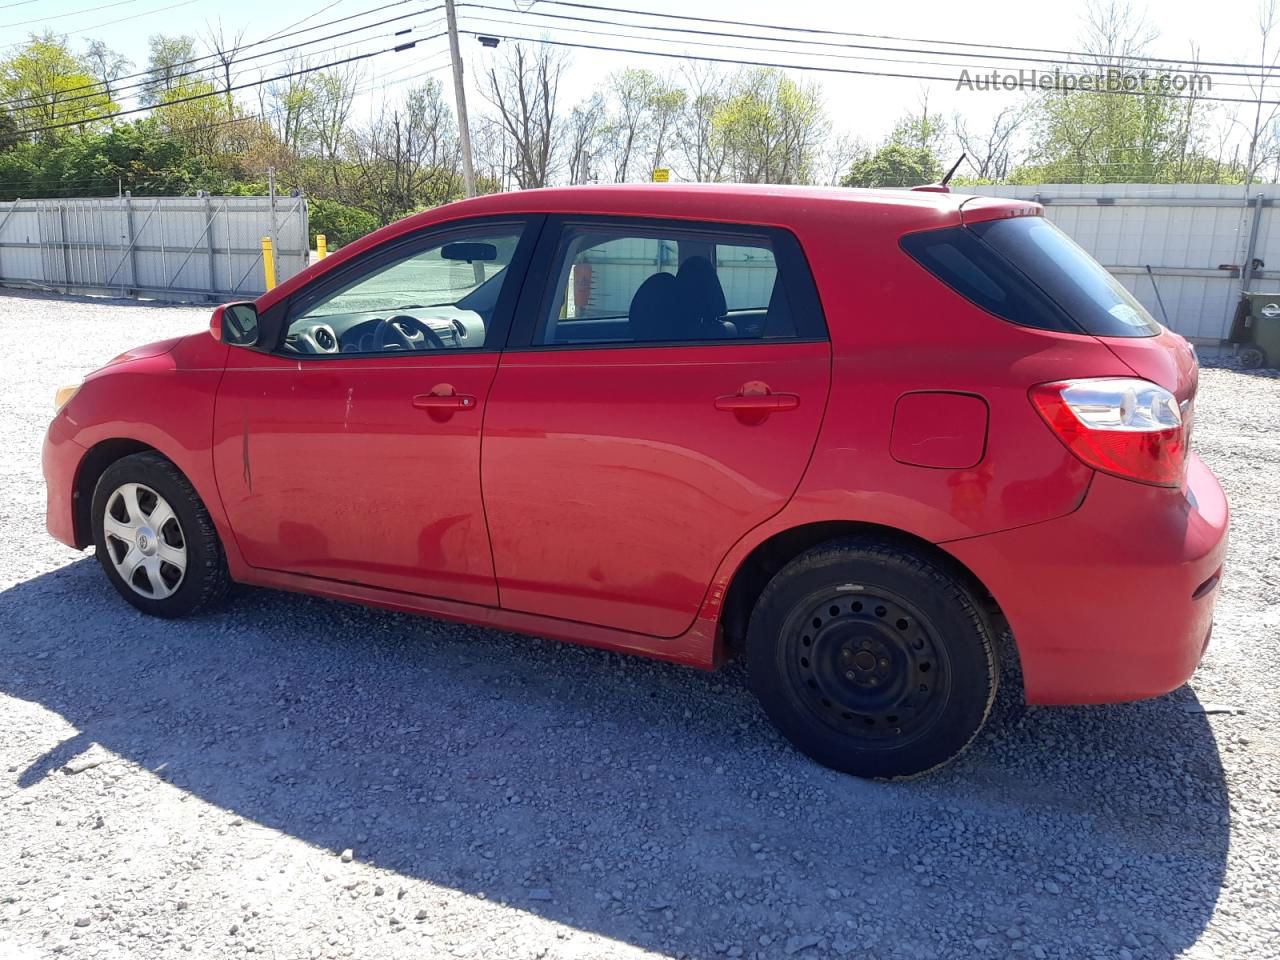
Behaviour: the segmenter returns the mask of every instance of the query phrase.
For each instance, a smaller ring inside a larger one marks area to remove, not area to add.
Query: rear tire
[[[872,539],[854,538],[826,543],[794,558],[772,579],[758,600],[749,625],[746,645],[751,684],[767,715],[796,747],[825,766],[861,777],[896,778],[921,775],[955,758],[973,741],[988,716],[995,697],[999,670],[992,629],[970,587],[949,571],[902,548]]]
[[[143,613],[164,618],[185,617],[222,600],[231,585],[223,549],[207,510],[187,478],[172,463],[159,454],[149,452],[127,456],[107,467],[96,485],[91,506],[92,529],[97,558],[111,583],[124,598]]]

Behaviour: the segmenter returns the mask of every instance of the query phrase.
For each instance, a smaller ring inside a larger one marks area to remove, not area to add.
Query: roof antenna
[[[941,180],[941,185],[945,187],[949,185],[949,183],[961,164],[965,161],[967,154],[963,152],[960,157]]]
[[[914,191],[948,193],[950,192],[948,184],[960,166],[968,155],[962,152],[961,156],[938,183],[926,184],[909,188]]]

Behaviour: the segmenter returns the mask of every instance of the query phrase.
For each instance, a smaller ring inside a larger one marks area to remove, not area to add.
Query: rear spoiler
[[[1025,216],[1043,216],[1044,206],[1035,202],[988,196],[968,196],[960,204],[961,223],[971,223]]]

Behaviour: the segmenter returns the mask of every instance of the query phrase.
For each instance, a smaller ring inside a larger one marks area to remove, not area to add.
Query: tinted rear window
[[[1036,328],[1113,337],[1142,337],[1158,334],[1160,327],[1143,306],[1107,271],[1059,229],[1041,217],[1016,217],[908,235],[900,241],[905,251],[953,289],[987,311],[1012,322]]]

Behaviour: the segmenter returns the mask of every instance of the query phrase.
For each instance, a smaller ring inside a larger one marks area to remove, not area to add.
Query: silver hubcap
[[[108,499],[104,516],[104,536],[106,548],[114,567],[124,581],[139,595],[152,599],[162,599],[170,596],[181,586],[187,564],[187,549],[184,534],[173,510],[164,498],[144,484],[130,483],[118,487]]]

